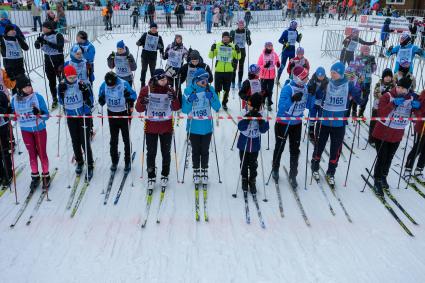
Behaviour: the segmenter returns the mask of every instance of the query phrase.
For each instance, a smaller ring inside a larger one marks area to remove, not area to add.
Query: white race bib
[[[323,109],[327,111],[345,111],[347,106],[348,96],[349,87],[349,83],[347,82],[339,86],[335,86],[331,81],[328,84],[327,88],[326,97],[324,102]]]
[[[70,65],[74,66],[75,70],[76,68],[78,80],[81,81],[88,83],[89,81],[88,79],[86,61],[84,60],[82,61],[77,63],[72,61],[70,61]]]
[[[295,45],[297,38],[297,33],[296,31],[288,30],[288,42],[291,46],[295,46]]]
[[[249,80],[251,90],[251,94],[257,93],[261,93],[261,84],[259,80],[255,80],[255,79],[253,80]]]
[[[209,100],[205,97],[205,92],[198,92],[200,93],[196,93],[197,97],[197,98],[192,104],[192,110],[190,114],[190,116],[196,117],[200,117],[201,115],[204,119],[211,116],[211,109]]]
[[[146,37],[144,49],[148,51],[156,51],[157,49],[159,38],[159,36],[154,36],[149,34],[148,33]]]
[[[148,120],[153,121],[161,121],[168,120],[172,119],[170,118],[172,114],[170,101],[168,97],[169,96],[165,94],[149,93],[149,101],[147,109],[147,115],[150,116],[155,116],[155,118],[148,118]]]
[[[245,31],[244,33],[236,33],[235,31],[235,34],[234,41],[236,45],[240,48],[245,48],[246,39],[246,35]]]
[[[6,54],[5,58],[10,59],[18,59],[23,57],[22,49],[21,48],[17,40],[15,41],[4,40],[6,49]]]
[[[346,48],[346,50],[353,52],[355,51],[358,45],[358,42],[353,40],[350,40],[350,42]]]
[[[105,89],[105,96],[107,104],[108,110],[112,111],[113,112],[122,112],[126,110],[124,94],[123,96],[124,86],[122,82],[111,88],[111,87],[106,86]]]
[[[396,119],[401,118],[408,118],[410,115],[412,109],[411,104],[411,100],[412,102],[413,98],[409,98],[411,99],[405,100],[403,104],[397,107],[392,111],[390,113],[388,116],[393,118],[397,120],[385,120],[384,125],[393,129],[405,129],[409,122],[407,119],[399,120]]]
[[[217,55],[217,60],[223,62],[227,63],[231,63],[232,61],[232,48],[229,46],[220,45],[219,48]]]
[[[410,64],[411,64],[412,58],[412,52],[413,52],[412,48],[400,48],[397,55],[397,62],[400,64],[407,62]]]
[[[301,100],[297,102],[293,102],[291,106],[286,113],[289,115],[293,115],[291,116],[296,117],[303,115],[303,113],[305,109],[307,101],[307,90],[304,88],[299,88],[292,86],[291,85],[292,93],[292,94],[300,92],[304,93]]]
[[[189,66],[188,67],[188,68],[186,80],[186,86],[190,86],[192,84],[192,80],[194,76],[195,71],[196,73],[197,68],[193,68]]]
[[[252,120],[248,125],[247,129],[243,131],[241,131],[241,134],[248,138],[252,139],[257,138],[260,136],[259,123],[257,120]]]
[[[170,49],[168,52],[168,57],[167,64],[172,67],[175,68],[180,68],[182,63],[182,56],[181,52],[174,50]]]
[[[64,99],[64,103],[65,109],[72,110],[76,110],[82,107],[83,107],[83,97],[81,91],[80,92],[78,83],[75,83],[71,85],[67,85],[67,89],[65,92]]]
[[[121,78],[127,77],[132,75],[132,72],[131,72],[129,63],[126,56],[122,56],[116,55],[115,58],[114,63],[115,61],[115,68],[117,76]]]
[[[21,127],[32,128],[33,128],[37,127],[36,116],[33,115],[33,106],[39,108],[39,105],[36,93],[33,93],[32,95],[18,99],[19,98],[15,97],[14,102],[14,106],[15,112],[19,115],[18,118]]]

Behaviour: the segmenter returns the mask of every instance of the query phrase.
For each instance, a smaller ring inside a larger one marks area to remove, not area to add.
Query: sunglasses
[[[205,79],[198,81],[199,84],[204,85],[208,84],[208,81]]]

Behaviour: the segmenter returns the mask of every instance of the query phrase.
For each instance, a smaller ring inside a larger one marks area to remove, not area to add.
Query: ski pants
[[[213,133],[209,133],[204,135],[194,134],[190,133],[189,136],[192,149],[192,166],[194,169],[201,168],[206,169],[210,166],[208,166],[209,162],[209,151],[212,134]]]
[[[273,104],[272,99],[274,84],[274,79],[262,79],[261,82],[261,89],[264,90],[265,94],[265,97],[267,101],[267,105],[270,106]]]
[[[376,120],[370,120],[370,123],[368,137],[368,142],[370,143],[374,143],[375,141],[375,140],[372,135],[374,128],[377,122]],[[371,117],[378,117],[378,113],[377,109],[373,108]]]
[[[371,83],[369,82],[367,83],[362,83],[361,88],[361,96],[364,103],[364,104],[360,106],[360,110],[358,114],[358,116],[362,117],[366,108],[369,98],[371,89]],[[353,100],[352,105],[352,110],[353,116],[357,116],[357,102],[356,104]]]
[[[155,162],[157,151],[158,139],[159,139],[162,158],[162,167],[161,176],[168,176],[170,171],[171,155],[170,150],[171,152],[171,144],[173,135],[170,131],[169,133],[158,134],[152,133],[146,133],[147,162],[147,166],[148,178],[156,178]]]
[[[117,164],[119,160],[118,148],[119,134],[121,130],[122,137],[124,144],[124,160],[126,164],[130,164],[131,155],[130,148],[129,125],[129,120],[125,118],[119,119],[109,118],[110,140],[110,151],[111,159],[113,164]],[[108,115],[126,116],[129,115],[127,111],[119,112],[112,112],[108,110]]]
[[[139,20],[138,16],[135,16],[133,17],[132,28],[138,28],[138,24]]]
[[[258,159],[259,152],[249,152],[247,151],[245,152],[241,150],[240,149],[239,153],[241,164],[240,162],[241,174],[242,178],[246,178],[247,179],[251,182],[255,182],[257,174],[258,163],[257,159]]]
[[[172,27],[171,22],[171,15],[170,13],[166,13],[165,16],[166,20],[166,24],[167,28],[171,28]]]
[[[78,164],[84,164],[83,150],[87,153],[87,166],[93,166],[94,164],[92,151],[90,141],[91,118],[85,118],[71,118],[67,120],[68,128],[70,133],[74,155],[75,159]],[[87,151],[86,148],[86,142],[87,144]]]
[[[207,21],[206,24],[207,33],[211,33],[213,22],[211,21]]]
[[[331,140],[330,145],[330,154],[327,172],[326,173],[333,176],[335,174],[342,148],[345,134],[345,126],[339,127],[333,127],[321,125],[318,134],[319,136],[313,153],[313,157],[311,162],[313,171],[318,171],[320,164],[321,156],[326,146],[329,136]]]
[[[347,51],[344,47],[340,55],[340,62],[342,62],[345,66],[345,64],[350,65],[348,64],[354,60],[354,52],[351,51]]]
[[[387,142],[380,140],[377,139],[375,142],[375,148],[377,152],[377,157],[374,170],[374,178],[376,179],[380,179],[385,178],[388,176],[389,170],[391,166],[391,163],[400,143],[400,142],[393,143]]]
[[[294,125],[290,125],[282,123],[276,122],[275,125],[275,135],[276,139],[275,148],[273,154],[273,159],[272,166],[274,170],[279,170],[282,153],[283,153],[287,139],[289,138],[290,164],[290,176],[297,176],[298,170],[298,162],[300,151],[300,146],[302,127],[302,123]]]
[[[17,77],[25,75],[25,73],[24,62],[22,58],[20,59],[7,59],[3,58],[3,64],[7,74],[11,80],[15,81]],[[12,94],[16,94],[17,92],[16,85],[12,90]]]
[[[182,14],[178,14],[177,16],[176,14],[177,20],[177,27],[179,28],[183,28],[183,16]]]
[[[44,130],[33,132],[21,131],[23,140],[28,151],[29,157],[30,159],[31,173],[35,174],[39,174],[38,167],[38,157],[40,160],[42,169],[42,173],[45,174],[49,173],[49,162],[46,150],[47,144],[47,133],[46,129],[42,129]]]
[[[278,70],[278,74],[277,77],[279,81],[284,70],[286,65],[286,62],[295,57],[295,46],[294,48],[293,46],[294,50],[289,51],[287,50],[283,51],[281,55],[281,64]],[[292,48],[291,46],[290,48]]]
[[[218,95],[223,89],[224,91],[224,96],[223,94],[222,104],[226,105],[228,101],[229,92],[231,86],[232,74],[228,72],[215,72],[214,79],[214,87]]]
[[[235,83],[236,77],[236,68],[238,68],[238,83],[241,83],[242,81],[244,70],[244,65],[246,56],[246,52],[245,48],[240,48],[241,54],[241,58],[238,60],[236,60],[236,64],[235,64],[232,76],[232,83]]]
[[[151,57],[146,56],[142,56],[142,65],[141,76],[140,80],[141,80],[142,87],[146,85],[146,75],[148,67],[149,65],[150,74],[152,78],[153,75],[155,70],[157,57],[156,55]]]
[[[405,168],[409,168],[412,169],[414,165],[417,155],[419,155],[419,158],[415,168],[419,168],[423,169],[425,164],[425,135],[422,136],[422,139],[421,137],[421,133],[416,133],[415,136],[414,144],[407,157]]]
[[[11,141],[10,136],[10,128],[8,128],[12,126],[8,123],[0,127],[0,161],[1,159],[0,166],[0,181],[3,180],[9,180],[13,177],[12,168],[11,155],[10,151],[11,145],[10,146]]]
[[[47,78],[49,82],[49,87],[53,100],[57,100],[57,90],[56,86],[60,82],[56,80],[62,77],[63,66],[64,64],[64,58],[63,54],[58,54],[60,55],[44,55],[45,71]]]

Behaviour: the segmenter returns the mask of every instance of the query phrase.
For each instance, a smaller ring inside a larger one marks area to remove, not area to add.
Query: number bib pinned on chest
[[[79,89],[78,83],[74,83],[73,85],[67,85],[67,90],[65,91],[64,100],[65,109],[71,110],[75,110],[80,108],[83,107],[83,97],[81,92]]]
[[[384,125],[393,129],[405,129],[409,122],[407,119],[399,120],[396,119],[401,118],[409,118],[412,109],[411,104],[411,100],[412,102],[413,98],[409,98],[411,99],[405,100],[403,104],[397,107],[392,111],[390,113],[387,117],[391,117],[397,120],[385,120]]]
[[[112,111],[113,112],[122,112],[126,110],[125,103],[125,99],[123,93],[124,89],[124,85],[121,83],[112,88],[108,87],[105,88],[105,95],[107,103],[108,110]]]
[[[153,121],[161,121],[168,120],[172,119],[170,118],[172,114],[170,103],[170,99],[169,101],[168,95],[164,94],[150,93],[149,96],[149,101],[147,109],[147,115],[150,116],[154,116],[154,118],[148,118],[148,120]]]
[[[251,90],[251,94],[258,93],[262,94],[261,93],[261,84],[259,80],[253,79],[255,80],[249,80]]]
[[[176,50],[169,50],[168,54],[168,58],[167,63],[168,65],[174,68],[180,68],[182,63],[182,53]]]
[[[195,71],[196,73],[197,68],[193,68],[189,66],[188,67],[188,68],[186,80],[186,86],[190,86],[192,84],[192,80],[194,76]]]
[[[235,34],[234,41],[236,45],[240,48],[245,48],[246,40],[246,34],[244,33],[236,33],[235,31]]]
[[[35,128],[37,125],[36,119],[38,119],[33,114],[33,106],[39,108],[39,105],[36,93],[33,93],[31,96],[25,97],[21,99],[14,98],[14,108],[16,113],[19,114],[18,119],[19,122],[21,127],[30,128]]]
[[[403,49],[399,49],[397,56],[397,62],[400,64],[407,62],[410,64],[411,64],[412,58],[412,52],[413,52],[412,48],[401,48]]]
[[[292,86],[291,86],[293,94],[298,92],[302,92],[303,94],[302,98],[300,101],[292,103],[291,107],[290,107],[286,113],[293,116],[293,117],[297,117],[302,115],[306,107],[307,101],[307,92],[305,88],[299,88]]]
[[[115,60],[114,60],[116,72],[117,76],[118,76],[121,78],[127,77],[132,75],[130,68],[130,66],[126,56],[115,56]]]
[[[159,38],[159,36],[155,36],[148,34],[147,34],[145,42],[144,50],[151,51],[156,51],[157,49]]]
[[[248,125],[247,129],[243,131],[241,131],[241,134],[248,138],[252,139],[257,138],[260,136],[259,126],[259,122],[256,120],[252,120]]]
[[[232,48],[228,46],[219,46],[219,49],[217,55],[217,60],[223,62],[227,63],[231,63],[232,61]]]
[[[323,109],[327,111],[345,111],[346,109],[348,99],[348,95],[349,87],[348,82],[345,83],[339,86],[335,86],[332,82],[329,82],[327,88],[326,97],[324,102]]]
[[[295,45],[297,38],[297,32],[295,31],[288,31],[288,42],[291,46],[295,46]]]
[[[351,51],[349,52],[353,52],[357,49],[358,43],[358,42],[353,40],[350,40],[350,42],[346,48],[346,50]]]
[[[6,54],[5,58],[10,59],[18,59],[23,58],[23,55],[22,50],[17,41],[14,41],[4,40],[6,49]]]
[[[206,97],[204,92],[198,92],[200,93],[196,93],[197,97],[197,98],[192,104],[192,111],[190,115],[194,117],[194,118],[202,116],[205,119],[211,116],[211,109],[209,101]]]
[[[78,80],[81,81],[88,83],[89,82],[87,72],[87,68],[86,63],[85,61],[79,62],[72,62],[71,60],[70,65],[72,65],[76,69],[77,73]]]

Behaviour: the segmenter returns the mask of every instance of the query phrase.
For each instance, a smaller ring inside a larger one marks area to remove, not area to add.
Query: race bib
[[[18,59],[23,57],[23,55],[22,50],[17,41],[12,41],[4,40],[6,49],[6,56],[4,56],[8,59]]]
[[[199,92],[201,93],[196,93],[197,97],[197,98],[192,104],[192,111],[190,115],[196,118],[197,117],[201,117],[206,118],[211,116],[211,109],[209,100],[205,97],[205,92]]]
[[[240,48],[245,48],[246,38],[246,33],[236,33],[235,31],[235,34],[234,41],[236,45]]]
[[[251,90],[251,94],[257,93],[261,93],[261,84],[259,80],[249,80]]]
[[[411,104],[411,100],[412,102],[413,98],[409,98],[411,99],[405,100],[403,104],[397,107],[392,111],[390,113],[387,117],[391,117],[395,119],[402,118],[407,118],[410,117],[410,113],[412,109]],[[404,120],[385,120],[384,125],[393,129],[405,129],[409,122],[407,119],[402,119]]]
[[[168,120],[172,119],[170,118],[172,114],[170,102],[168,95],[164,94],[150,93],[149,96],[149,101],[147,109],[147,115],[150,116],[154,116],[154,118],[148,118],[148,120],[153,121],[161,121]]]
[[[397,61],[400,65],[406,62],[407,62],[410,64],[411,64],[412,58],[412,48],[400,48],[397,55]]]
[[[21,127],[30,128],[36,128],[37,126],[36,116],[33,115],[33,106],[39,108],[39,105],[37,97],[35,93],[31,95],[20,99],[15,98],[14,101],[14,108],[16,113],[19,114],[18,119],[19,122]]]
[[[182,56],[181,52],[175,50],[171,50],[171,48],[168,53],[168,57],[167,64],[172,67],[175,68],[180,68],[182,63]]]
[[[297,33],[298,32],[289,30],[288,33],[288,43],[292,46],[294,46],[296,42],[297,38]]]
[[[79,109],[84,106],[83,105],[83,97],[81,91],[80,92],[78,83],[74,83],[73,85],[67,85],[67,90],[65,91],[64,100],[65,109],[71,110],[75,110]]]
[[[43,44],[43,45],[41,48],[43,52],[47,55],[51,55],[49,56],[61,54],[57,49],[53,48],[46,44]],[[50,43],[57,44],[57,39],[56,34],[50,34],[52,35],[44,36],[44,39]]]
[[[89,82],[88,78],[87,71],[86,61],[78,62],[80,63],[72,62],[71,60],[70,64],[75,68],[77,72],[77,76],[79,81]]]
[[[335,86],[332,82],[329,82],[327,88],[326,97],[324,102],[323,109],[329,111],[345,111],[346,109],[348,98],[348,93],[349,87],[348,82],[345,83],[339,86]]]
[[[356,50],[358,43],[357,41],[351,40],[350,41],[350,42],[346,48],[346,50],[351,51],[349,52],[354,52]]]
[[[108,110],[112,111],[113,112],[122,112],[126,110],[125,101],[124,94],[123,96],[124,87],[123,83],[119,83],[114,87],[110,87],[106,86],[105,90],[105,94]]]
[[[189,66],[188,67],[188,68],[186,80],[186,86],[188,86],[192,84],[192,80],[194,76],[195,71],[196,73],[197,68],[193,68]]]
[[[148,33],[146,37],[144,49],[148,51],[156,51],[157,49],[159,38],[159,36],[154,36],[149,34]]]
[[[291,86],[293,94],[298,92],[302,92],[303,94],[302,98],[300,101],[292,103],[291,107],[290,107],[286,113],[289,115],[291,115],[294,117],[302,116],[306,106],[307,100],[307,93],[306,89],[302,88],[297,88],[293,86]]]
[[[231,63],[232,61],[232,48],[228,46],[222,46],[224,45],[220,46],[219,47],[219,48],[217,56],[217,60],[223,62],[227,63]]]
[[[248,125],[247,129],[243,131],[241,131],[241,134],[248,138],[252,139],[257,138],[260,136],[259,123],[257,120],[252,120]]]
[[[121,78],[127,77],[132,75],[132,72],[131,72],[129,63],[126,56],[120,56],[116,55],[114,60],[115,64],[116,74]]]

